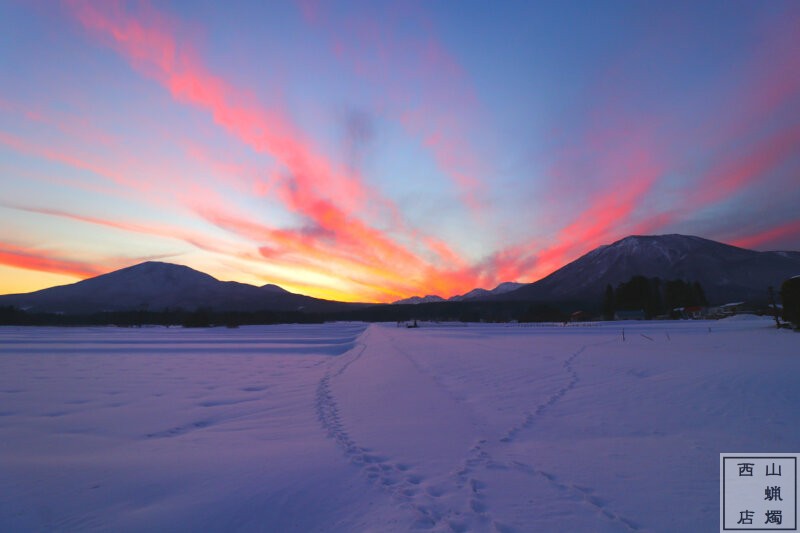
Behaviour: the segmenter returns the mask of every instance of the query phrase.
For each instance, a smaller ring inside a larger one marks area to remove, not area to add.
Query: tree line
[[[203,308],[193,310],[167,309],[161,311],[141,310],[84,314],[27,312],[13,307],[0,307],[0,325],[53,325],[57,326],[106,325],[133,327],[149,325],[194,327],[256,325],[263,325],[283,323],[321,323],[327,321],[347,321],[390,322],[415,320],[432,321],[493,322],[537,322],[564,321],[569,318],[569,305],[565,307],[518,301],[479,301],[475,302],[439,302],[411,305],[398,305],[382,304],[335,312],[275,311],[242,312],[220,311]]]
[[[676,318],[674,310],[678,308],[685,308],[699,306],[707,306],[708,302],[703,289],[699,282],[690,282],[678,279],[674,280],[663,281],[659,278],[650,278],[638,275],[632,277],[629,281],[620,283],[615,289],[610,284],[606,287],[603,305],[603,315],[605,319],[612,320],[618,311],[643,311],[645,318],[650,319],[660,316],[668,315]]]

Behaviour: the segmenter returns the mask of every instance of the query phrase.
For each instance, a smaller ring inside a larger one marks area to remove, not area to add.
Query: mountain
[[[493,289],[489,290],[481,288],[474,289],[462,295],[454,296],[446,300],[438,295],[414,296],[393,302],[393,304],[399,305],[431,303],[449,301],[466,301],[488,299],[493,296],[503,294],[523,287],[526,284],[514,282],[503,282]]]
[[[414,296],[404,299],[393,302],[393,304],[400,305],[414,305],[418,304],[427,303],[441,302],[445,301],[442,297],[435,295],[427,295],[423,297],[418,296]]]
[[[49,312],[73,314],[106,311],[119,311],[138,310],[161,311],[168,308],[190,310],[205,308],[217,311],[287,311],[332,312],[350,308],[354,305],[318,299],[289,292],[275,285],[265,285],[261,287],[235,282],[223,282],[209,275],[181,265],[159,262],[146,262],[72,284],[50,288],[30,293],[0,296],[0,306],[12,306],[32,312]]]
[[[449,301],[464,301],[486,299],[496,295],[504,294],[518,289],[526,285],[525,284],[516,282],[503,282],[493,289],[490,290],[479,288],[474,289],[462,295],[460,295],[449,298]]]
[[[447,300],[451,301],[463,301],[485,299],[492,296],[492,292],[489,290],[481,288],[476,288],[462,295],[457,295],[452,297]]]
[[[266,284],[262,286],[259,288],[265,291],[281,293],[288,293],[288,291],[287,291],[281,287],[273,284]]]
[[[562,303],[596,308],[602,301],[607,285],[616,286],[636,275],[700,282],[711,305],[739,301],[766,303],[769,285],[778,291],[783,281],[800,274],[800,252],[760,252],[748,250],[693,236],[664,235],[660,236],[631,236],[596,249],[533,284],[503,283],[491,290],[476,289],[449,301],[523,301],[547,304]],[[289,292],[275,285],[256,286],[235,282],[222,282],[209,275],[184,266],[159,262],[147,262],[73,284],[22,294],[0,296],[0,307],[11,306],[30,311],[74,314],[112,311],[182,309],[191,311],[201,308],[217,311],[285,311],[334,312],[351,310],[367,306],[318,299]],[[394,302],[408,304],[446,301],[439,296],[429,295]]]
[[[800,252],[760,252],[740,248],[698,237],[673,234],[657,236],[629,236],[610,245],[601,246],[536,282],[494,298],[499,299],[550,302],[585,302],[591,305],[600,305],[607,285],[614,287],[636,275],[660,278],[664,280],[680,279],[701,284],[710,304],[720,304],[737,301],[766,302],[768,298],[767,290],[770,285],[778,291],[783,281],[800,273]]]
[[[522,287],[527,284],[516,282],[504,282],[495,287],[491,292],[494,294],[502,294],[516,290]]]

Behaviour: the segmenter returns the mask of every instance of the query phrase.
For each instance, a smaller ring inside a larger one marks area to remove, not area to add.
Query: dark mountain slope
[[[680,279],[700,282],[710,303],[719,304],[734,301],[767,302],[767,287],[772,286],[777,290],[784,280],[800,273],[800,252],[759,252],[740,248],[697,237],[672,234],[660,236],[631,236],[609,245],[599,247],[542,279],[496,298],[550,302],[601,302],[607,284],[614,287],[636,275],[659,278],[663,280]]]
[[[288,292],[274,285],[256,286],[235,282],[222,282],[209,275],[185,266],[159,262],[147,262],[73,284],[55,287],[25,294],[0,296],[0,306],[14,306],[31,312],[82,313],[137,310],[161,311],[168,308],[190,310],[205,308],[217,311],[255,311],[260,310],[285,311],[331,312],[350,308],[353,304],[328,301]]]

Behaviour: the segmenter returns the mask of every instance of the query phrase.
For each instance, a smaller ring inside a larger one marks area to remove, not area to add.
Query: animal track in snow
[[[526,414],[522,422],[516,426],[512,427],[500,441],[506,443],[514,441],[519,433],[532,427],[538,418],[546,411],[562,399],[565,394],[573,389],[579,383],[579,377],[573,366],[574,360],[588,347],[584,345],[565,360],[562,366],[567,372],[570,378],[566,385],[562,387],[541,404],[537,405],[534,410]]]
[[[569,493],[576,497],[577,501],[583,501],[591,507],[601,516],[608,520],[622,524],[629,531],[640,531],[641,527],[636,522],[617,513],[608,508],[608,502],[601,497],[596,495],[594,489],[584,486],[578,484],[561,482],[556,475],[542,470],[539,470],[528,464],[517,461],[513,461],[509,464],[518,470],[532,476],[539,476],[544,478],[554,487],[563,492]]]
[[[360,358],[366,347],[362,344],[361,350],[351,357],[336,370],[330,368],[318,383],[315,399],[315,407],[320,424],[327,433],[337,444],[348,461],[358,468],[369,481],[390,494],[401,506],[413,512],[412,529],[456,532],[467,531],[477,528],[483,530],[491,522],[488,517],[489,508],[481,491],[485,484],[468,476],[461,479],[461,471],[431,479],[415,471],[415,467],[407,462],[395,461],[390,457],[360,445],[351,437],[342,420],[338,404],[331,388],[331,381],[342,374]],[[463,509],[453,509],[453,496],[463,495]],[[469,464],[476,464],[487,459],[477,450]]]
[[[146,438],[166,438],[175,437],[197,430],[206,428],[212,425],[212,421],[201,420],[190,424],[174,427],[167,430],[146,434]]]

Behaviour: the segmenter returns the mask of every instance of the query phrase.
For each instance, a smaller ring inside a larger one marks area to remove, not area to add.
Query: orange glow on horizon
[[[52,273],[39,270],[31,270],[27,268],[17,267],[0,263],[0,295],[28,293],[56,286],[66,285],[80,281],[83,278],[68,274]]]

